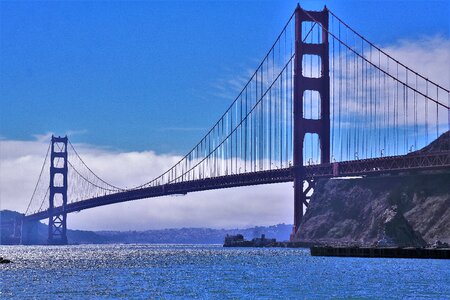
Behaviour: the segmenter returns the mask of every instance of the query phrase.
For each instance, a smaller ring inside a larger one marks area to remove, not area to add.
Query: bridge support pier
[[[293,167],[294,185],[294,224],[292,233],[290,238],[292,242],[299,240],[299,227],[301,223],[303,215],[303,205],[307,205],[312,184],[306,181],[304,170],[304,140],[306,133],[318,134],[320,145],[320,163],[330,163],[330,88],[329,65],[328,22],[328,11],[326,7],[321,11],[305,11],[298,5],[295,12],[295,49],[294,72],[294,95],[293,102],[294,134],[293,139],[294,147]],[[318,92],[320,99],[320,119],[305,118],[303,110],[304,106],[304,93],[309,90]],[[321,75],[317,78],[303,76],[303,63],[304,55],[315,55],[320,57],[321,65]],[[321,43],[307,43],[303,42],[302,23],[307,22],[320,23],[316,26],[321,27],[322,35]],[[305,180],[307,184],[306,190],[304,188]]]
[[[55,245],[63,245],[67,244],[67,230],[66,221],[67,213],[65,213],[67,202],[67,176],[68,170],[67,161],[68,157],[67,152],[67,136],[63,137],[58,137],[52,136],[51,144],[50,177],[49,200],[48,244]],[[62,207],[62,211],[55,211],[55,206],[58,207],[58,206]]]

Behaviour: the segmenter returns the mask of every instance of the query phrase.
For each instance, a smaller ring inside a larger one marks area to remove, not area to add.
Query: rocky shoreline
[[[313,194],[296,236],[296,241],[308,244],[322,246],[371,247],[410,247],[423,248],[440,242],[445,243],[450,243],[450,169],[407,172],[357,178],[341,178],[317,180]],[[448,131],[430,144],[415,153],[450,153],[450,131]]]
[[[8,259],[5,259],[2,257],[0,257],[0,264],[7,264],[13,262]]]
[[[431,246],[436,243],[450,243],[450,173],[432,173],[397,176],[386,176],[351,179],[339,179],[319,180],[316,185],[316,189],[299,228],[297,241],[307,244],[323,246],[370,247],[413,247],[420,248]]]

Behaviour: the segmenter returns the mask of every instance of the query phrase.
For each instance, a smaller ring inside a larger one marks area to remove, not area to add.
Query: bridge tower
[[[63,137],[58,137],[52,136],[51,143],[50,177],[49,198],[49,212],[48,235],[48,244],[61,245],[67,244],[66,225],[66,220],[67,214],[64,212],[67,204],[67,179],[68,169],[67,140],[68,142],[67,136]],[[63,210],[58,212],[54,210],[55,207],[62,206]]]
[[[296,235],[303,216],[303,205],[308,205],[308,194],[313,186],[314,182],[305,180],[303,155],[304,149],[304,138],[307,133],[317,134],[320,142],[320,163],[330,163],[330,87],[329,64],[328,23],[328,10],[325,6],[322,11],[305,11],[298,5],[295,12],[295,50],[294,73],[294,97],[293,101],[294,133],[293,141],[294,145],[293,161],[294,183],[294,222],[293,231],[291,235],[291,241],[296,240]],[[304,106],[304,93],[309,90],[318,92],[320,99],[320,108],[321,114],[319,119],[309,119],[305,118],[303,110]],[[316,55],[320,57],[321,65],[321,75],[317,78],[307,77],[303,76],[302,62],[305,55]],[[315,26],[321,28],[321,43],[304,43],[302,33],[302,24],[305,22],[321,23]]]

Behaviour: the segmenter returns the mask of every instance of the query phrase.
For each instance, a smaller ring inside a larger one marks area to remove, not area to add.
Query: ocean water
[[[382,299],[409,298],[450,299],[450,260],[391,259],[311,257],[308,249],[252,248],[223,248],[219,245],[79,245],[73,246],[0,246],[0,256],[11,259],[13,263],[0,265],[1,299],[209,299],[292,299],[359,298]]]

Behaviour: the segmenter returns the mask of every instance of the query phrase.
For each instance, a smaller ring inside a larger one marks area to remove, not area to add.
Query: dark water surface
[[[369,298],[373,299],[412,298],[450,299],[450,260],[440,260],[310,257],[308,249],[290,249],[224,248],[220,246],[168,245],[82,245],[72,246],[0,246],[0,256],[10,259],[15,263],[0,265],[1,298],[32,299],[180,299],[188,298],[209,299],[278,299]]]

